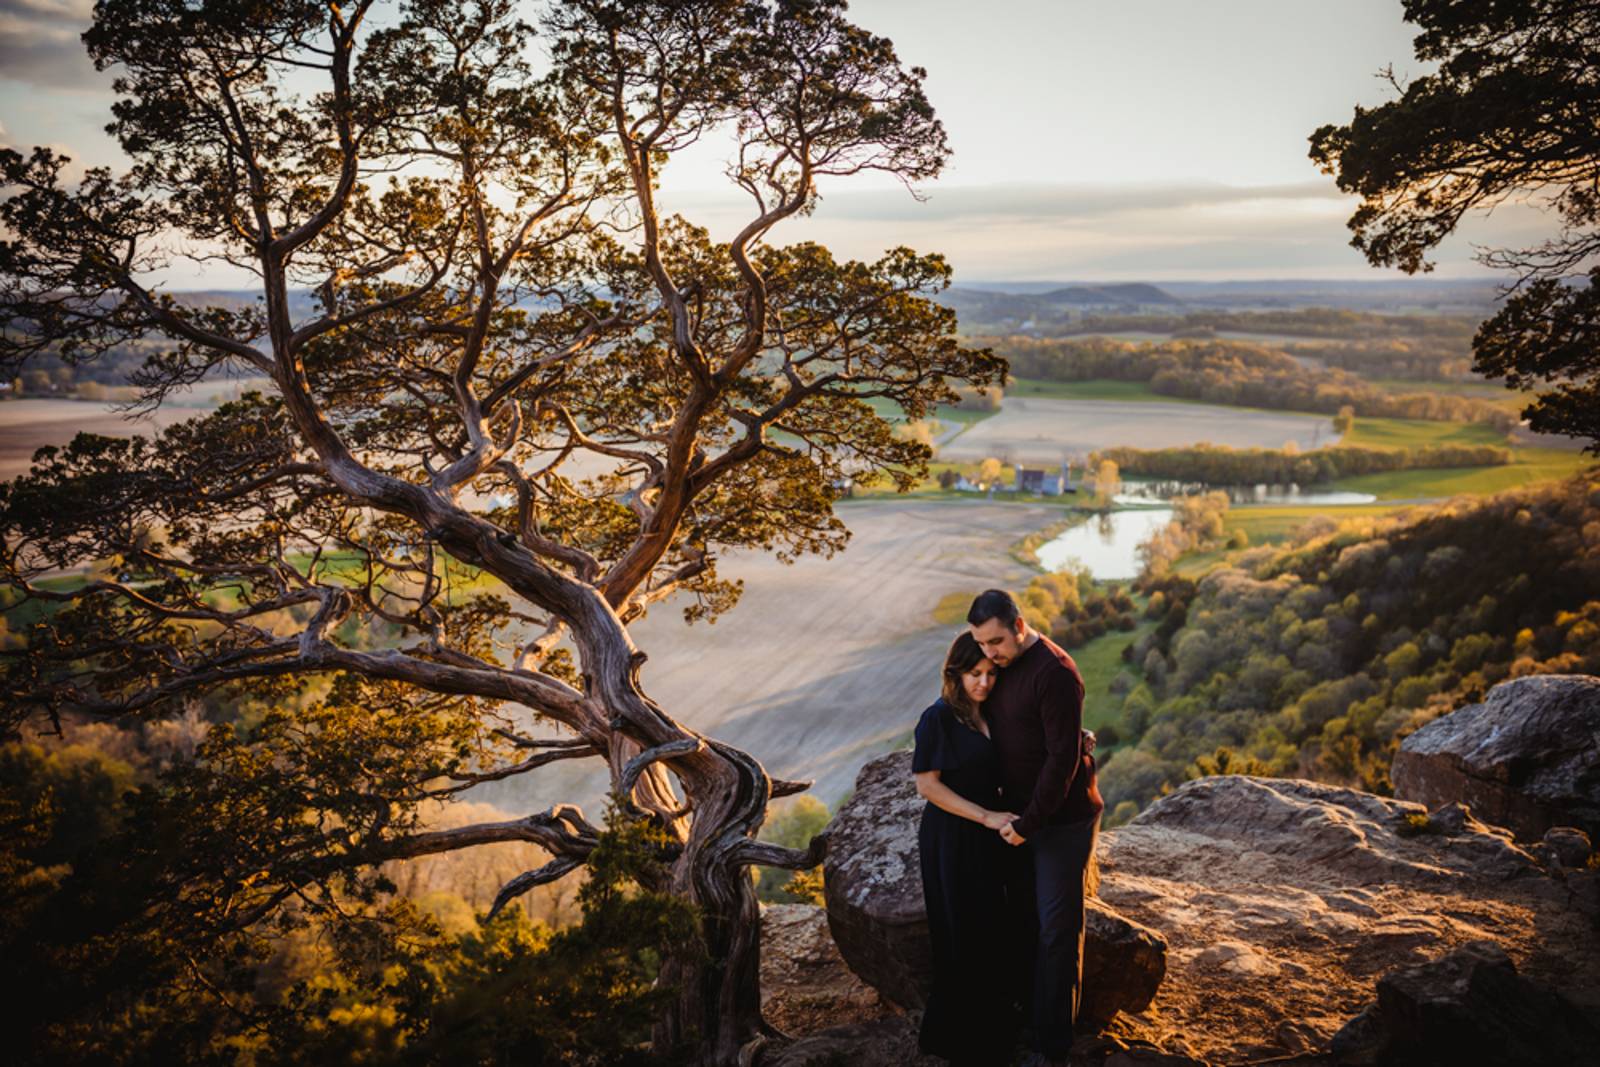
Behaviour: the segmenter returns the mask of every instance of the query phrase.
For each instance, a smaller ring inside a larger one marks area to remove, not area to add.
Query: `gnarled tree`
[[[1532,430],[1589,437],[1589,451],[1600,451],[1600,203],[1600,9],[1587,0],[1405,0],[1405,18],[1422,29],[1414,43],[1417,59],[1438,64],[1436,71],[1403,84],[1389,75],[1399,97],[1374,109],[1357,108],[1348,125],[1321,127],[1311,135],[1311,158],[1336,178],[1340,189],[1363,198],[1349,222],[1353,244],[1376,266],[1396,266],[1409,274],[1432,269],[1425,257],[1471,213],[1515,201],[1539,202],[1559,220],[1559,233],[1531,248],[1482,250],[1479,262],[1517,276],[1508,298],[1474,337],[1475,370],[1515,388],[1543,390],[1523,412]]]
[[[1002,361],[956,342],[953,315],[927,298],[949,279],[941,259],[896,249],[875,262],[838,262],[819,245],[774,246],[773,228],[814,207],[819,182],[875,170],[909,182],[936,176],[948,151],[915,69],[903,66],[890,43],[849,23],[838,0],[622,3],[582,0],[554,5],[537,30],[519,21],[510,0],[413,0],[402,5],[105,0],[86,39],[96,62],[119,70],[113,129],[134,165],[122,176],[95,169],[69,189],[58,154],[4,152],[3,357],[13,367],[42,352],[85,362],[137,337],[171,341],[139,374],[145,402],[224,370],[263,376],[271,386],[149,441],[82,437],[0,491],[6,581],[36,619],[8,660],[5,727],[12,735],[65,714],[115,718],[157,712],[200,691],[327,677],[370,689],[393,723],[450,709],[470,728],[416,731],[413,751],[372,773],[394,789],[367,798],[370,813],[301,827],[291,857],[233,882],[224,922],[251,922],[332,870],[507,840],[537,841],[553,858],[504,887],[498,904],[580,867],[597,838],[586,818],[569,805],[505,822],[426,832],[415,825],[418,802],[567,759],[602,759],[625,810],[664,828],[671,843],[670,888],[700,910],[704,946],[665,967],[680,996],[657,1030],[660,1045],[695,1044],[701,1063],[730,1063],[760,1034],[757,912],[748,865],[814,866],[819,856],[755,842],[770,798],[805,786],[771,779],[756,758],[686,728],[644,692],[628,623],[671,596],[697,617],[728,609],[739,588],[717,575],[724,549],[830,553],[848,536],[830,507],[838,482],[877,473],[906,485],[925,468],[927,448],[898,438],[869,402],[881,397],[917,418],[954,396],[951,383],[996,384]],[[729,176],[752,204],[747,224],[726,244],[664,209],[657,176],[673,156],[709,134],[729,140]],[[232,265],[256,279],[254,301],[206,304],[164,295],[148,279],[175,256]],[[509,707],[566,730],[509,730]],[[40,579],[85,568],[93,575],[75,586]],[[307,751],[313,753],[327,725],[297,733]]]

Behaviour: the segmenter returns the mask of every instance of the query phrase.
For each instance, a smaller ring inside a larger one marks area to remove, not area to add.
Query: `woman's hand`
[[[980,822],[987,828],[998,831],[1017,817],[1009,813],[985,810]]]
[[[1083,730],[1082,735],[1083,749],[1086,754],[1091,754],[1094,752],[1097,742],[1096,734],[1090,730]]]

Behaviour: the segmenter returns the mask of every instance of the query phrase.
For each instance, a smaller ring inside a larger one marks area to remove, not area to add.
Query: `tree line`
[[[1125,474],[1209,485],[1311,485],[1360,475],[1423,468],[1470,468],[1508,465],[1513,459],[1511,450],[1503,447],[1446,445],[1417,448],[1378,449],[1347,446],[1304,452],[1288,449],[1239,449],[1202,443],[1196,446],[1147,450],[1119,447],[1091,454],[1091,464],[1110,460]]]
[[[1334,414],[1346,406],[1361,416],[1483,423],[1508,432],[1517,418],[1496,405],[1475,398],[1435,393],[1392,394],[1342,370],[1306,367],[1282,351],[1240,341],[1174,341],[1156,345],[1093,337],[1050,340],[1009,336],[990,343],[996,352],[1008,358],[1014,377],[1064,381],[1100,379],[1147,382],[1155,393],[1230,405]]]
[[[1203,330],[1269,333],[1329,339],[1426,338],[1434,342],[1458,345],[1464,350],[1470,343],[1477,320],[1462,316],[1411,314],[1394,315],[1326,307],[1246,311],[1207,310],[1173,314],[1090,314],[1076,321],[1072,333],[1147,331],[1172,333]]]

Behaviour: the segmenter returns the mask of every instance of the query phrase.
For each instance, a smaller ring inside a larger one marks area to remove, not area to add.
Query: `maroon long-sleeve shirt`
[[[1026,839],[1042,826],[1080,821],[1104,810],[1098,790],[1093,757],[1082,750],[1083,680],[1071,656],[1042,635],[1010,665],[1002,669],[984,710],[1002,764],[1003,800],[1006,809],[1020,814],[1013,828]]]

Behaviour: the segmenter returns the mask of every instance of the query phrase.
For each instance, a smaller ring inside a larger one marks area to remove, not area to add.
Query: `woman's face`
[[[982,704],[987,698],[997,677],[997,669],[991,660],[984,658],[960,676],[966,696],[976,705]]]

